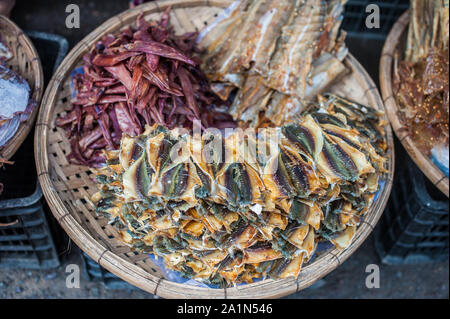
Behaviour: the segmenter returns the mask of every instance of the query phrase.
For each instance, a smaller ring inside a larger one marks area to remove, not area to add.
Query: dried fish
[[[2,147],[14,136],[18,129],[21,122],[25,121],[31,113],[36,105],[36,102],[31,99],[30,94],[30,87],[26,80],[16,73],[0,63],[0,148]]]
[[[171,130],[159,125],[148,126],[143,134],[136,137],[123,136],[120,150],[107,153],[108,165],[99,171],[100,194],[94,196],[98,211],[104,213],[118,227],[122,240],[138,249],[153,253],[163,258],[166,267],[187,277],[206,282],[225,286],[268,276],[275,278],[297,277],[304,263],[311,259],[319,242],[325,238],[341,249],[348,247],[363,216],[368,210],[379,187],[378,179],[385,171],[385,143],[380,112],[327,93],[319,98],[320,104],[311,105],[306,112],[292,123],[281,127],[278,131],[282,136],[272,148],[278,150],[265,160],[255,160],[269,143],[259,134],[252,137],[236,132],[215,137],[221,144],[211,147],[212,136],[195,142],[195,137],[178,129]],[[216,152],[212,162],[204,158],[204,149]],[[253,152],[251,142],[259,146]]]
[[[288,123],[303,110],[306,104],[333,82],[348,71],[342,62],[347,53],[343,40],[345,35],[338,36],[345,0],[324,1],[320,0],[261,0],[235,1],[227,10],[227,14],[220,17],[201,33],[199,41],[206,51],[203,57],[202,67],[212,84],[212,88],[224,101],[230,97],[233,87],[238,88],[236,97],[230,109],[230,114],[244,126],[263,127],[269,122],[278,126]]]
[[[428,156],[439,153],[448,153],[449,141],[449,99],[448,20],[449,12],[448,1],[419,1],[411,0],[411,10],[406,48],[403,58],[398,52],[395,58],[393,80],[393,91],[399,107],[399,117],[406,131],[420,150]],[[448,155],[441,155],[434,158],[448,171]]]

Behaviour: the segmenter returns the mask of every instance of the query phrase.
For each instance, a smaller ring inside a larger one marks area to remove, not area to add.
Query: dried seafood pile
[[[233,127],[232,119],[226,111],[227,105],[212,92],[207,81],[197,66],[197,61],[193,56],[197,51],[195,45],[196,33],[187,33],[179,36],[175,34],[169,24],[169,8],[158,22],[145,20],[142,15],[138,17],[135,28],[129,27],[122,30],[118,36],[106,35],[84,58],[83,73],[75,76],[73,82],[76,95],[72,101],[72,107],[67,113],[56,120],[56,125],[66,129],[71,140],[72,152],[68,157],[74,163],[92,166],[97,166],[105,161],[101,155],[103,149],[116,149],[119,145],[122,133],[135,137],[143,132],[145,125],[161,124],[170,128],[179,127],[190,127],[193,120],[199,120],[204,128],[211,127]]]
[[[276,143],[260,134],[253,136],[236,132],[226,137],[220,134],[200,138],[178,129],[170,130],[163,126],[154,125],[137,137],[123,137],[120,150],[107,152],[107,166],[100,171],[97,178],[102,190],[93,197],[97,212],[110,216],[110,221],[118,227],[121,239],[138,250],[161,257],[169,269],[179,271],[185,276],[213,284],[229,285],[268,276],[275,278],[297,277],[304,262],[310,260],[319,241],[328,239],[339,248],[346,248],[351,242],[361,218],[368,210],[379,187],[378,180],[384,171],[386,146],[382,121],[377,111],[332,95],[319,96],[319,104],[315,105],[293,123],[272,130],[279,134]],[[268,156],[259,156],[268,150]]]
[[[446,165],[448,171],[449,121],[449,52],[448,48],[449,34],[448,24],[449,20],[449,12],[448,1],[411,0],[411,11],[406,50],[404,60],[400,61],[398,55],[396,58],[394,72],[394,93],[400,109],[399,116],[405,128],[421,151],[430,156],[433,152],[433,148],[442,147],[446,149],[447,156]]]
[[[241,0],[235,2],[209,26],[202,31],[199,37],[200,45],[206,49],[202,66],[216,93],[226,101],[232,91],[238,88],[237,96],[229,111],[235,120],[252,127],[259,127],[270,125],[280,126],[292,120],[291,114],[297,114],[304,109],[308,101],[313,99],[335,80],[346,73],[346,68],[342,62],[348,52],[343,42],[345,33],[338,37],[339,28],[343,17],[342,12],[346,0]]]
[[[21,122],[25,121],[36,105],[34,101],[30,99],[30,87],[26,80],[18,74],[6,66],[5,62],[13,58],[13,54],[1,34],[0,35],[0,148],[6,145],[7,142],[14,136],[18,129]]]

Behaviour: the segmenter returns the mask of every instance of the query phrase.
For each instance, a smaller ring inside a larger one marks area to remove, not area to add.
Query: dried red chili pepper
[[[222,111],[227,108],[223,101],[214,94],[198,66],[198,59],[194,54],[200,52],[195,43],[198,34],[192,32],[181,35],[175,35],[169,23],[169,9],[162,14],[160,21],[146,21],[141,14],[137,19],[135,28],[125,28],[116,36],[109,34],[102,38],[83,59],[83,73],[73,77],[73,87],[76,93],[72,101],[72,107],[67,113],[56,120],[56,125],[65,128],[71,141],[72,151],[68,158],[74,163],[92,166],[98,166],[104,161],[101,155],[101,149],[118,149],[122,133],[134,136],[143,132],[145,125],[161,124],[172,128],[178,126],[190,129],[194,120],[200,121],[203,128],[214,127],[223,128],[235,126],[230,116]]]

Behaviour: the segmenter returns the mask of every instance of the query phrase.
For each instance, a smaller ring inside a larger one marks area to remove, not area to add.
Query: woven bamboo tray
[[[70,72],[81,63],[82,56],[103,34],[116,32],[121,28],[134,22],[139,12],[144,12],[146,19],[158,19],[159,13],[172,4],[171,22],[177,32],[199,30],[231,3],[231,1],[195,0],[167,0],[158,2],[151,2],[129,10],[110,19],[86,37],[70,52],[56,72],[49,84],[44,96],[37,124],[35,138],[35,155],[39,178],[45,196],[55,217],[76,244],[92,258],[104,267],[121,278],[142,289],[165,298],[273,298],[288,295],[309,286],[334,269],[350,256],[361,244],[371,232],[383,211],[391,189],[394,166],[393,140],[390,127],[386,125],[387,138],[390,147],[388,167],[390,172],[384,176],[385,185],[370,211],[358,229],[352,245],[345,252],[334,249],[318,254],[314,261],[304,267],[298,279],[266,280],[251,284],[224,289],[201,288],[167,281],[146,255],[133,252],[116,239],[116,230],[108,224],[108,220],[100,216],[96,216],[88,199],[97,189],[92,179],[93,175],[89,169],[83,166],[70,165],[66,159],[70,146],[63,130],[55,127],[54,122],[57,116],[63,113],[70,102]],[[381,110],[384,105],[372,80],[353,56],[349,55],[345,62],[351,70],[351,75],[344,78],[331,91],[373,106]]]
[[[13,54],[12,58],[5,63],[8,67],[27,80],[31,90],[30,98],[35,100],[38,103],[26,121],[21,123],[16,133],[0,150],[0,156],[7,159],[11,158],[23,142],[33,126],[35,118],[38,113],[38,108],[43,93],[44,85],[43,71],[40,59],[31,41],[17,25],[4,16],[0,15],[0,32],[4,37]]]
[[[393,81],[392,83],[394,56],[396,53],[401,59],[405,48],[409,22],[409,13],[407,10],[394,25],[389,34],[384,45],[380,62],[380,83],[383,99],[390,122],[396,135],[411,158],[432,183],[448,197],[449,195],[449,178],[424,154],[417,148],[414,142],[405,130],[402,130],[404,127],[398,115],[399,109],[392,89]]]

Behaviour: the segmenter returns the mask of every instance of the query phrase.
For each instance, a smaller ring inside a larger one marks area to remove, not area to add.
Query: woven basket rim
[[[9,159],[13,156],[28,135],[32,128],[38,112],[44,88],[44,79],[42,65],[38,54],[32,42],[26,34],[13,22],[8,18],[0,14],[0,26],[6,26],[11,35],[15,37],[18,44],[24,47],[28,60],[34,73],[34,83],[29,83],[30,87],[32,87],[32,91],[29,98],[36,101],[36,105],[26,121],[21,123],[15,134],[0,150],[0,156]],[[15,56],[11,59],[18,59]],[[23,76],[25,75],[21,74],[19,75]]]
[[[431,159],[426,156],[417,148],[415,143],[409,136],[405,130],[402,130],[403,126],[398,116],[399,108],[395,99],[392,86],[393,84],[392,80],[394,59],[398,47],[402,40],[402,36],[408,30],[409,20],[409,10],[406,10],[395,23],[387,36],[382,52],[379,69],[381,92],[389,120],[395,134],[400,141],[410,157],[429,180],[442,192],[449,198],[449,178],[433,163]]]
[[[364,222],[359,226],[352,244],[348,249],[341,251],[334,249],[320,257],[320,264],[311,263],[304,266],[298,279],[292,278],[277,280],[269,279],[246,285],[222,289],[205,288],[177,283],[155,276],[136,265],[129,262],[104,247],[87,231],[77,222],[56,192],[51,180],[49,172],[48,147],[48,140],[51,130],[50,117],[55,106],[57,89],[71,71],[72,66],[76,64],[85,49],[90,48],[90,44],[110,29],[119,29],[127,25],[128,21],[134,21],[139,12],[151,13],[160,12],[171,5],[173,9],[186,7],[205,6],[227,7],[233,1],[193,0],[167,0],[147,3],[126,11],[109,19],[88,35],[70,51],[53,76],[44,95],[35,133],[35,156],[39,179],[45,196],[50,205],[53,215],[77,245],[99,264],[118,276],[136,286],[151,293],[167,298],[274,298],[284,296],[298,291],[309,286],[333,270],[350,256],[362,243],[372,231],[383,211],[390,193],[394,169],[394,146],[390,126],[386,125],[386,135],[389,146],[389,158],[390,170],[386,177],[386,183],[371,209],[370,222]],[[345,61],[347,65],[351,65],[365,84],[366,94],[370,95],[378,108],[385,109],[382,100],[373,81],[364,69],[350,53]]]

